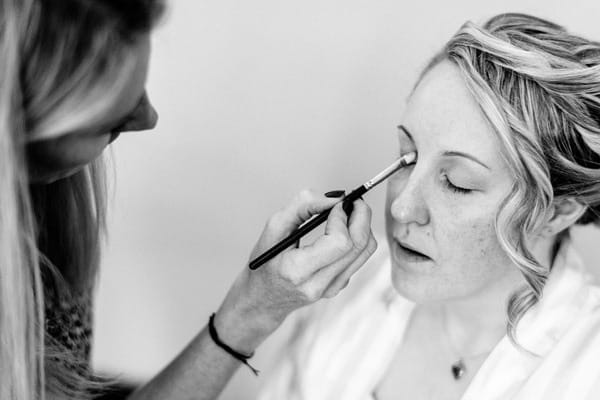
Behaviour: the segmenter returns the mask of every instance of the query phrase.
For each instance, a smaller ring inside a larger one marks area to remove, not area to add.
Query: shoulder
[[[596,399],[600,389],[600,286],[592,279],[587,278],[577,288],[578,294],[570,298],[565,295],[564,302],[571,303],[568,310],[571,314],[561,313],[560,307],[556,307],[556,317],[561,319],[566,326],[564,330],[556,340],[554,346],[546,355],[541,363],[537,374],[539,382],[545,382],[543,385],[569,395],[563,398]],[[550,336],[561,329],[555,330],[550,329],[546,332]],[[560,323],[556,323],[555,327],[560,327]]]
[[[579,315],[564,336],[559,341],[544,363],[544,371],[555,370],[554,379],[551,379],[556,387],[570,395],[564,398],[591,399],[596,399],[600,390],[600,287],[593,290],[594,306],[587,309]]]

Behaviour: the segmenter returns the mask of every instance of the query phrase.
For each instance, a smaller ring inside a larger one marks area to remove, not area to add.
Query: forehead
[[[468,88],[458,67],[450,61],[445,60],[436,65],[426,73],[409,99],[403,120],[415,138],[416,144],[422,149],[442,151],[457,151],[468,152],[492,164],[502,164],[502,159],[498,150],[500,143],[491,125]]]

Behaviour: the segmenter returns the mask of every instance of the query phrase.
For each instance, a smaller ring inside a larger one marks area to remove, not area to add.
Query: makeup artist
[[[152,129],[158,118],[144,90],[150,51],[150,31],[164,9],[161,0],[0,0],[0,338],[0,398],[14,400],[49,399],[58,400],[86,398],[103,387],[89,369],[93,289],[100,261],[100,242],[104,232],[106,207],[102,151],[123,132]],[[349,218],[340,206],[341,191],[325,195],[303,191],[289,204],[270,218],[249,259],[257,256],[315,214],[335,205],[326,223],[325,233],[311,245],[287,250],[254,272],[240,264],[241,272],[210,322],[160,374],[131,396],[131,400],[215,399],[232,375],[293,310],[323,298],[335,296],[375,250],[376,244],[370,229],[371,211],[362,200],[357,200]]]

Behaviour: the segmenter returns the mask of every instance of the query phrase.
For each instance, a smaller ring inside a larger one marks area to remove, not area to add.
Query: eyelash
[[[445,186],[450,190],[456,193],[463,194],[468,194],[472,192],[472,190],[471,189],[467,189],[456,186],[450,182],[447,175],[443,174],[443,181]]]
[[[473,190],[460,187],[459,187],[455,185],[449,180],[447,175],[443,173],[442,177],[444,186],[448,189],[455,193],[466,195],[466,194],[470,194]],[[404,156],[406,154],[400,154],[400,157]]]

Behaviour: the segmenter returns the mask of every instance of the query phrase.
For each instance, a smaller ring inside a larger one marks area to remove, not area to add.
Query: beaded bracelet
[[[210,317],[208,326],[210,335],[215,344],[224,350],[232,356],[250,368],[255,375],[258,376],[260,371],[259,371],[250,365],[247,360],[254,356],[254,351],[249,355],[245,355],[238,352],[233,349],[221,341],[219,337],[216,329],[214,325],[215,312]]]

